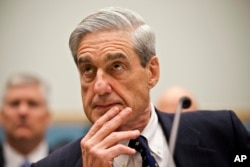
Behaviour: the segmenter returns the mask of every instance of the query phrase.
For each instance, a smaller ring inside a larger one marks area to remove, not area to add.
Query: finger
[[[140,134],[140,131],[138,130],[134,130],[132,131],[125,131],[117,132],[113,132],[108,136],[101,142],[100,142],[96,145],[97,149],[109,148],[117,144],[122,141],[133,139],[137,138]]]
[[[113,146],[115,147],[109,147],[111,148],[107,149],[105,153],[109,155],[109,159],[113,159],[112,160],[117,157],[123,154],[128,155],[134,155],[136,152],[136,150],[127,146],[126,146],[122,144],[118,144],[118,145]]]
[[[84,166],[112,166],[114,158],[115,158],[118,156],[123,154],[128,155],[134,155],[136,152],[136,150],[127,146],[120,144],[119,144],[112,147],[108,149],[102,150],[101,150],[94,148],[91,151],[90,149],[89,155],[85,155],[84,158],[83,163],[84,161]]]
[[[111,134],[101,142],[97,144],[90,147],[86,147],[86,151],[82,149],[82,157],[83,155],[85,162],[83,163],[90,164],[95,163],[100,164],[98,163],[102,164],[104,162],[96,162],[99,161],[104,161],[113,162],[113,159],[119,155],[124,154],[131,155],[135,153],[134,149],[131,148],[127,146],[125,146],[121,144],[116,144],[119,142],[124,140],[133,139],[139,136],[140,135],[140,131],[138,130],[135,130],[131,131],[126,131],[118,132],[114,132]],[[114,150],[113,148],[114,146]]]
[[[96,133],[103,125],[104,124],[118,114],[120,111],[118,107],[114,107],[112,108],[108,111],[94,123],[88,132],[83,139],[83,143],[86,140],[90,139],[92,136],[96,134]]]
[[[113,131],[125,121],[130,118],[129,117],[130,113],[132,113],[132,112],[131,108],[127,108],[118,113],[118,115],[114,117],[106,123],[95,134],[91,136],[90,134],[88,137],[84,137],[81,142],[81,147],[83,151],[82,152],[85,158],[89,158],[85,156],[93,156],[88,154],[96,154],[96,152],[99,152],[104,149],[109,148],[103,144],[101,148],[100,146],[97,150],[96,147],[98,143],[99,143],[112,133]],[[114,140],[113,143],[117,143],[123,140],[123,137],[120,141],[119,140]],[[133,137],[138,135],[138,132],[137,132],[130,137],[134,138]],[[113,145],[111,144],[107,145],[109,146]],[[110,139],[106,141],[111,141]],[[128,136],[127,138],[129,138]]]
[[[129,118],[132,112],[132,109],[128,107],[121,111],[114,117],[110,119],[110,120],[103,124],[103,126],[96,132],[92,138],[91,138],[93,143],[97,143],[101,141],[108,136],[113,132],[120,126],[126,122]]]

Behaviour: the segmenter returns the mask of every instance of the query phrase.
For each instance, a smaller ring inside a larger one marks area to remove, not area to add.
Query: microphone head
[[[180,101],[182,104],[182,109],[186,109],[190,107],[192,103],[190,98],[186,96],[183,96],[180,100]]]

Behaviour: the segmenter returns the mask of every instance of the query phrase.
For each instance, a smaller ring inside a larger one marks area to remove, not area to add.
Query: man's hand
[[[100,118],[96,121],[87,134],[82,140],[81,143],[82,156],[84,167],[112,167],[114,158],[122,154],[133,155],[136,151],[129,147],[118,143],[125,140],[133,139],[139,136],[140,134],[139,130],[123,131],[115,131],[118,127],[125,123],[129,118],[132,112],[131,108],[126,108],[120,111],[118,107],[113,107]]]

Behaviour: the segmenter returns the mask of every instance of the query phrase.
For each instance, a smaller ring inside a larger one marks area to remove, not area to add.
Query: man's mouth
[[[120,105],[120,103],[109,103],[105,104],[100,104],[94,105],[94,108],[98,110],[110,109],[111,108],[115,106]]]

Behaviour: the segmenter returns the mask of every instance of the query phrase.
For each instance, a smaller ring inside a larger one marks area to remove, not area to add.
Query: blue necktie
[[[153,156],[151,155],[150,150],[148,146],[146,138],[142,136],[139,136],[138,138],[130,140],[129,145],[129,147],[133,148],[138,152],[140,152],[142,159],[142,167],[159,167],[159,166]]]
[[[26,159],[22,165],[21,167],[30,167],[30,164],[28,160]]]

